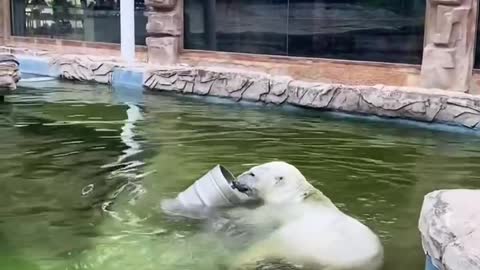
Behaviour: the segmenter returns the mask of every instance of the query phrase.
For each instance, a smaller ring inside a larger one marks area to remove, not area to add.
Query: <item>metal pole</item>
[[[120,0],[120,13],[121,35],[121,53],[123,60],[129,62],[129,63],[134,62],[135,58],[135,22],[134,11],[135,7],[134,4],[134,0]]]

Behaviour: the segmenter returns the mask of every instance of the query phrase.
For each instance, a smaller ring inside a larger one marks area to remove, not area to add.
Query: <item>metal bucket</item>
[[[235,179],[232,173],[222,166],[221,165],[217,165],[184,191],[177,196],[177,200],[183,205],[187,207],[223,207],[237,205],[248,199],[246,195],[239,192],[231,187],[232,183]]]

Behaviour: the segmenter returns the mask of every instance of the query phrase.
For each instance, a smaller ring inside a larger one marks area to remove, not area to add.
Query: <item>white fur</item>
[[[259,227],[264,223],[270,223],[278,225],[274,231],[238,258],[235,267],[270,258],[279,258],[287,260],[291,263],[309,266],[320,269],[337,270],[375,270],[380,268],[383,262],[383,248],[377,236],[367,227],[355,219],[341,212],[329,199],[307,182],[304,176],[292,165],[282,162],[271,162],[253,168],[238,177],[238,182],[252,189],[247,193],[264,201],[264,205],[244,217],[245,222],[254,223]]]

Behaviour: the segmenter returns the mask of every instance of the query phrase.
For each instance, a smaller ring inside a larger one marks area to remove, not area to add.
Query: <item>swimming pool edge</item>
[[[436,123],[476,130],[480,130],[480,96],[457,92],[432,89],[378,85],[371,86],[334,84],[328,83],[299,81],[287,76],[275,76],[260,72],[252,72],[248,70],[207,66],[150,66],[144,63],[137,63],[130,65],[120,62],[115,57],[105,58],[81,55],[33,56],[18,55],[21,72],[54,77],[74,81],[85,81],[131,88],[137,91],[166,91],[181,94],[219,97],[232,99],[236,101],[246,101],[278,105],[285,104],[324,111],[330,111],[361,115],[366,115],[411,120],[426,123]]]
[[[20,64],[20,69],[22,73],[32,74],[42,76],[58,78],[73,81],[78,81],[91,82],[103,84],[108,84],[114,86],[122,86],[139,89],[144,89],[143,84],[143,75],[145,71],[142,66],[128,66],[116,61],[113,58],[100,60],[91,57],[71,55],[66,55],[57,57],[41,56],[27,56],[19,55],[17,58]]]

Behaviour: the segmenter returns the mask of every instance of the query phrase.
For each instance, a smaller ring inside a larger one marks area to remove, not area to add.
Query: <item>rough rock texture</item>
[[[0,54],[0,94],[3,94],[4,90],[11,91],[16,89],[16,85],[20,78],[19,64],[15,56],[11,54]]]
[[[193,67],[177,67],[164,68],[146,72],[144,82],[146,88],[154,90],[171,91],[189,94],[207,95],[232,98],[236,100],[246,100],[266,103],[281,104],[286,103],[294,105],[319,109],[355,113],[402,118],[428,122],[440,122],[474,129],[480,127],[480,96],[444,91],[443,90],[382,86],[352,86],[336,84],[311,83],[293,80],[288,77],[278,77],[260,73],[229,69]]]
[[[180,36],[182,33],[182,16],[176,10],[168,12],[148,12],[147,14],[148,18],[148,22],[146,26],[146,29],[149,34],[155,34],[159,33],[172,36]]]
[[[177,2],[177,0],[146,0],[145,3],[147,5],[152,7],[156,9],[163,10],[170,10],[174,8]]]
[[[469,90],[474,60],[477,20],[478,0],[426,0],[427,4],[425,30],[425,46],[423,56],[421,76],[422,86],[465,92]]]
[[[480,190],[439,190],[426,195],[422,209],[419,222],[419,227],[422,237],[422,243],[425,251],[433,260],[434,265],[439,269],[452,270],[476,270],[480,269]]]
[[[148,66],[141,65],[137,67],[144,71],[144,85],[147,89],[165,91],[172,91],[186,94],[207,95],[230,98],[237,100],[247,100],[270,104],[287,104],[318,109],[416,120],[426,122],[435,122],[466,127],[472,129],[480,129],[480,96],[435,89],[412,88],[376,85],[377,86],[357,86],[337,84],[315,83],[300,81],[284,76],[273,76],[260,72],[250,72],[243,69],[236,69],[182,66],[164,66],[158,69],[148,70]],[[115,69],[126,67],[120,62],[116,62],[114,58],[99,58],[77,55],[57,55],[50,60],[52,74],[71,80],[88,81],[107,84],[112,84],[112,77]]]
[[[122,65],[112,59],[98,59],[87,56],[71,55],[64,55],[52,58],[50,64],[53,70],[62,78],[70,80],[84,81],[88,81],[106,84],[111,84],[113,72],[114,69]]]
[[[151,64],[168,65],[172,65],[178,62],[179,41],[179,37],[163,37],[159,38],[153,37],[147,37],[146,42],[147,46],[149,63]]]
[[[154,64],[171,65],[178,62],[178,56],[180,48],[180,38],[183,33],[183,1],[177,0],[151,0],[144,2],[151,12],[147,12],[148,22],[146,27],[149,35],[146,41],[148,57],[148,62]]]

